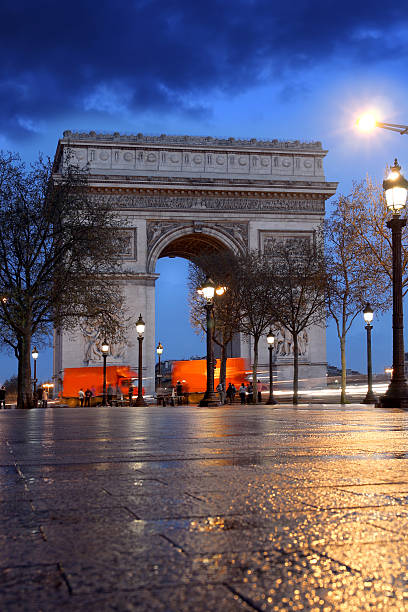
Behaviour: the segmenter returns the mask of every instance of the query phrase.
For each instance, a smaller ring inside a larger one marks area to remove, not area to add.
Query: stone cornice
[[[333,194],[335,190],[327,189],[309,191],[296,190],[292,190],[288,187],[287,192],[283,187],[273,190],[269,189],[263,191],[255,189],[248,190],[233,188],[228,189],[216,188],[210,190],[206,189],[190,188],[175,188],[175,189],[152,187],[140,188],[142,187],[121,187],[93,186],[89,189],[91,193],[114,197],[146,197],[155,196],[165,198],[172,198],[176,197],[187,198],[211,198],[215,199],[222,198],[233,200],[246,199],[263,199],[268,200],[273,199],[284,198],[288,200],[292,199],[319,200],[323,202]]]
[[[106,187],[112,189],[131,189],[135,190],[152,189],[164,189],[170,191],[174,189],[185,190],[196,189],[198,185],[201,191],[219,189],[227,191],[241,190],[250,191],[265,190],[273,192],[294,190],[298,191],[309,190],[321,193],[334,194],[338,185],[337,182],[297,180],[289,180],[269,179],[253,180],[246,178],[242,178],[176,177],[143,176],[125,175],[96,175],[92,174],[89,181],[92,188]]]
[[[94,131],[87,132],[74,132],[68,130],[64,131],[62,142],[85,142],[91,144],[133,144],[145,146],[152,145],[158,147],[168,146],[185,147],[219,148],[238,149],[260,149],[286,151],[303,151],[307,150],[311,151],[324,153],[321,142],[317,141],[313,142],[302,142],[297,140],[287,141],[283,141],[276,139],[267,140],[249,139],[241,139],[229,138],[223,139],[206,136],[168,135],[164,134],[159,136],[139,134],[133,135],[126,135],[115,132],[110,134],[98,133]]]

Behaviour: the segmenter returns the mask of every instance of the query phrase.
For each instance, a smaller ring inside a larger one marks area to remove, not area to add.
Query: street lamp
[[[376,127],[399,133],[401,135],[408,135],[408,125],[400,124],[396,124],[378,121],[374,113],[369,112],[364,114],[357,119],[357,125],[361,131],[370,132]]]
[[[374,404],[377,402],[377,398],[373,392],[372,385],[372,362],[371,339],[371,333],[372,327],[371,322],[373,319],[373,311],[369,303],[367,303],[363,312],[363,316],[366,323],[367,339],[367,368],[368,390],[366,395],[362,403],[369,404]]]
[[[267,335],[267,340],[269,352],[269,377],[270,391],[268,400],[266,402],[267,405],[274,405],[278,402],[274,399],[273,392],[273,371],[272,354],[275,338],[273,334],[271,328]]]
[[[224,294],[225,290],[225,287],[216,287],[213,281],[208,276],[204,284],[204,285],[197,290],[198,294],[205,298],[206,302],[206,329],[207,351],[206,360],[207,358],[207,388],[203,398],[199,403],[199,406],[206,407],[211,407],[218,406],[220,402],[214,390],[214,370],[212,346],[212,337],[214,325],[214,295],[215,293],[220,296]]]
[[[102,406],[106,406],[107,402],[106,385],[106,362],[110,347],[106,340],[106,339],[102,342],[101,348],[103,359],[103,391]]]
[[[37,381],[36,366],[37,359],[39,355],[38,351],[37,350],[35,346],[32,351],[32,356],[34,363],[34,367],[33,388],[33,401],[34,407],[37,407],[37,394],[36,385]]]
[[[401,239],[402,229],[406,224],[406,220],[399,216],[405,206],[408,192],[408,182],[400,172],[401,168],[396,159],[387,179],[383,181],[387,206],[393,214],[392,219],[386,223],[392,232],[392,254],[393,276],[393,371],[390,383],[385,395],[380,398],[379,404],[383,407],[394,407],[408,409],[408,388],[405,377],[404,366],[403,310],[402,293]]]
[[[156,349],[158,356],[158,374],[157,376],[159,385],[160,387],[161,371],[161,355],[163,352],[163,347],[159,340],[159,342]]]
[[[139,355],[138,358],[138,395],[136,399],[135,406],[148,406],[143,397],[142,374],[142,350],[143,336],[145,329],[145,325],[140,312],[139,318],[136,323],[136,330],[138,334]]]

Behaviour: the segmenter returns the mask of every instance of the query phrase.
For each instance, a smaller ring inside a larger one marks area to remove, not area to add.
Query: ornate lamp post
[[[371,339],[371,333],[372,327],[371,322],[373,319],[373,311],[369,303],[367,303],[363,312],[363,316],[366,323],[367,339],[367,370],[368,390],[366,395],[362,403],[369,404],[374,404],[377,402],[377,398],[373,392],[372,385],[372,362]]]
[[[214,370],[212,344],[212,338],[214,323],[214,294],[221,295],[225,292],[225,287],[215,287],[214,283],[208,276],[203,286],[196,291],[206,299],[206,328],[207,350],[207,388],[203,398],[199,403],[199,406],[206,407],[210,407],[219,406],[220,403],[217,395],[214,391]]]
[[[37,382],[36,365],[39,354],[35,346],[32,351],[32,357],[34,362],[34,366],[33,387],[33,403],[34,407],[37,407],[37,387],[36,389]]]
[[[107,357],[109,353],[109,345],[105,339],[103,342],[101,347],[103,359],[103,391],[102,406],[106,406],[107,402],[106,383],[106,363]]]
[[[138,333],[139,354],[138,359],[138,395],[136,399],[135,406],[148,406],[143,397],[142,374],[142,350],[143,336],[145,329],[145,325],[140,312],[139,318],[136,323],[136,329]]]
[[[264,403],[267,405],[274,405],[278,402],[274,399],[273,392],[273,362],[272,355],[275,337],[274,336],[271,329],[270,329],[267,335],[267,339],[269,354],[269,375],[270,391],[268,400]]]
[[[393,213],[392,219],[386,223],[392,232],[393,292],[393,371],[389,387],[385,394],[380,399],[379,404],[383,407],[394,407],[408,409],[408,388],[405,377],[404,366],[403,310],[402,293],[401,241],[402,229],[406,224],[406,220],[399,216],[405,206],[408,192],[408,182],[400,172],[401,168],[396,159],[387,180],[382,181],[388,209]]]
[[[159,386],[160,386],[161,378],[161,355],[163,352],[163,347],[159,340],[159,342],[156,349],[158,356],[158,376],[157,374],[158,382]]]

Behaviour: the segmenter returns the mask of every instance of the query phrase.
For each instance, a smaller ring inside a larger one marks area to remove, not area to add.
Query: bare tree
[[[373,253],[362,236],[349,221],[350,211],[354,209],[353,194],[348,197],[340,196],[334,204],[334,208],[326,223],[326,261],[327,279],[326,296],[327,314],[334,320],[339,341],[341,358],[341,396],[340,400],[343,405],[346,401],[346,338],[354,320],[361,312],[368,301],[378,310],[386,309],[390,301],[390,285],[387,273],[377,275],[367,261],[372,259]],[[357,207],[361,201],[361,186],[357,190],[358,198]],[[374,241],[378,244],[386,240],[376,237]]]
[[[238,298],[240,317],[239,325],[240,331],[249,336],[253,339],[253,357],[252,364],[253,398],[255,404],[257,400],[258,380],[258,348],[261,337],[266,334],[271,325],[276,321],[272,306],[272,301],[274,289],[272,270],[270,259],[258,250],[251,250],[237,257],[236,269],[233,276],[234,290]]]
[[[28,169],[17,155],[0,153],[0,318],[2,341],[10,346],[18,359],[18,408],[32,407],[30,356],[33,337],[39,339],[49,335],[53,327],[62,328],[74,328],[84,317],[92,324],[98,326],[112,338],[120,332],[123,313],[119,274],[120,264],[120,239],[119,224],[109,204],[90,196],[86,174],[67,162],[62,174],[54,177],[51,161],[41,159]]]
[[[350,195],[346,198],[347,204],[344,214],[346,222],[352,227],[354,236],[354,247],[355,257],[360,259],[372,277],[380,291],[389,294],[392,283],[392,239],[391,232],[386,224],[392,215],[387,208],[382,186],[367,176],[365,180],[354,183]],[[403,286],[404,296],[408,290],[408,225],[402,229],[402,264]],[[404,210],[401,215],[402,218],[406,217],[408,211]]]
[[[325,289],[326,278],[323,245],[323,239],[319,231],[314,238],[306,236],[299,238],[290,237],[276,240],[273,248],[269,253],[271,295],[270,296],[270,315],[291,334],[293,339],[293,404],[298,404],[299,352],[299,336],[304,330],[313,325],[324,325]]]
[[[226,377],[227,351],[228,345],[240,328],[240,321],[239,305],[232,280],[233,275],[236,268],[236,257],[230,252],[226,250],[213,255],[209,254],[196,258],[189,266],[189,288],[190,320],[193,327],[200,333],[206,333],[206,310],[202,300],[198,299],[197,288],[203,284],[207,276],[211,277],[215,284],[227,288],[226,292],[220,297],[214,299],[214,324],[212,332],[213,341],[221,348],[220,371],[220,379],[225,389]]]

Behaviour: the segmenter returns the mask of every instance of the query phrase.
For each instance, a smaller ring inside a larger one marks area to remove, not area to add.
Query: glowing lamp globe
[[[369,324],[373,319],[373,311],[369,303],[367,303],[363,312],[363,316],[366,323]]]
[[[158,355],[161,355],[163,352],[163,347],[160,342],[159,342],[157,346],[157,349],[156,350]]]
[[[32,357],[35,361],[37,359],[39,355],[38,351],[35,346],[32,351]]]
[[[271,330],[270,329],[267,335],[267,342],[269,346],[273,346],[275,338]]]
[[[145,330],[145,323],[142,318],[141,313],[140,313],[139,317],[136,323],[136,329],[138,333],[140,336],[143,335],[143,334]]]
[[[375,116],[371,113],[366,113],[360,117],[357,121],[357,125],[360,130],[363,131],[368,132],[374,129],[377,125],[377,121]]]
[[[105,355],[107,355],[109,352],[109,348],[110,348],[108,343],[107,342],[105,338],[101,346],[102,353]]]
[[[215,291],[215,286],[213,281],[209,278],[207,278],[206,281],[202,287],[202,293],[203,297],[207,300],[209,300],[213,299]]]
[[[408,182],[400,172],[401,168],[398,163],[397,159],[395,159],[394,164],[387,178],[383,182],[383,186],[385,193],[386,201],[388,209],[395,215],[399,215],[402,209],[405,207],[408,193]]]

